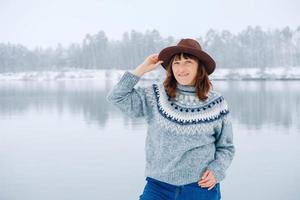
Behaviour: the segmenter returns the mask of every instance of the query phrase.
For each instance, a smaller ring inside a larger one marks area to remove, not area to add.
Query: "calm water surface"
[[[106,102],[105,97],[109,89],[116,83],[112,80],[96,81],[70,81],[0,82],[0,200],[7,200],[111,200],[122,199],[129,200],[138,199],[146,182],[144,176],[144,144],[146,136],[146,125],[143,119],[133,120],[124,115],[116,108]],[[213,81],[215,89],[221,92],[227,100],[232,114],[236,155],[232,164],[228,170],[226,179],[220,183],[223,200],[264,200],[268,199],[277,200],[300,200],[300,174],[300,81]],[[151,82],[141,81],[138,84],[151,84]]]

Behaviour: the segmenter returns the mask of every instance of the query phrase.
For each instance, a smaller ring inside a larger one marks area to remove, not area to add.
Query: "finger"
[[[207,178],[207,179],[202,180],[197,183],[201,184],[204,184],[211,180],[212,179]]]
[[[200,186],[209,186],[214,183],[214,180],[208,179],[210,180],[205,181],[207,182],[199,183]]]
[[[203,188],[203,187],[207,188],[205,187],[209,187],[215,183],[212,181],[207,182],[209,183],[202,184],[199,186]]]
[[[163,63],[163,61],[159,61],[154,65],[161,65],[159,64]]]
[[[209,172],[210,171],[206,170],[203,175],[201,179],[204,179],[208,176]]]
[[[205,182],[208,180],[212,179],[212,176],[209,175],[207,176],[203,179],[202,179],[199,181],[200,183]]]
[[[212,180],[212,177],[209,175],[207,176],[203,179],[200,180],[199,183],[205,183],[210,180]]]
[[[213,184],[207,189],[210,190],[213,188],[214,188],[215,184]]]

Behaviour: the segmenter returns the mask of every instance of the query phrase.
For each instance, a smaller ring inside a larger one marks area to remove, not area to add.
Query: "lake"
[[[144,154],[144,146],[146,135],[146,125],[144,119],[130,119],[113,106],[108,103],[105,98],[107,93],[117,80],[106,79],[101,80],[35,81],[0,81],[0,200],[7,200],[108,200],[122,199],[127,200],[138,199],[146,183],[144,176],[145,159]],[[236,154],[231,166],[227,171],[226,178],[221,184],[222,200],[263,200],[267,199],[278,200],[300,200],[300,174],[300,81],[217,81],[213,81],[215,90],[221,92],[227,100],[232,116]],[[140,81],[139,84],[151,84],[151,81]]]

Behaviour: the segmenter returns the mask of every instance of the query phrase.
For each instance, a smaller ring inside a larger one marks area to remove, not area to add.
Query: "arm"
[[[111,102],[116,106],[122,111],[127,114],[131,117],[142,117],[146,115],[147,113],[147,109],[146,88],[138,87],[135,90],[134,86],[137,84],[141,77],[135,74],[134,72],[126,71],[121,78],[117,83],[109,92],[106,98],[108,100],[107,101]]]
[[[215,159],[209,164],[207,169],[211,170],[213,173],[215,177],[217,182],[221,181],[225,178],[226,174],[225,173],[227,169],[230,165],[233,159],[235,152],[235,148],[233,144],[233,134],[231,118],[230,113],[229,113],[222,117],[222,126],[220,132],[219,131],[216,135],[215,147],[216,145]],[[225,100],[224,99],[224,103],[227,104]]]
[[[106,100],[113,103],[118,107],[125,113],[132,117],[139,117],[146,116],[148,112],[148,106],[146,92],[147,88],[138,87],[135,89],[134,87],[145,73],[153,70],[157,68],[163,61],[158,61],[158,54],[152,54],[146,58],[144,62],[140,65],[132,72],[126,71],[119,81],[112,89],[108,94]]]

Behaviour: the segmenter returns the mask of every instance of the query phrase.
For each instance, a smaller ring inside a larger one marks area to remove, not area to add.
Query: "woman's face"
[[[196,60],[189,58],[184,58],[182,54],[179,61],[179,59],[175,59],[172,63],[172,68],[175,78],[177,81],[179,83],[183,85],[190,85],[194,86],[195,84],[196,76],[197,74],[198,64]]]

